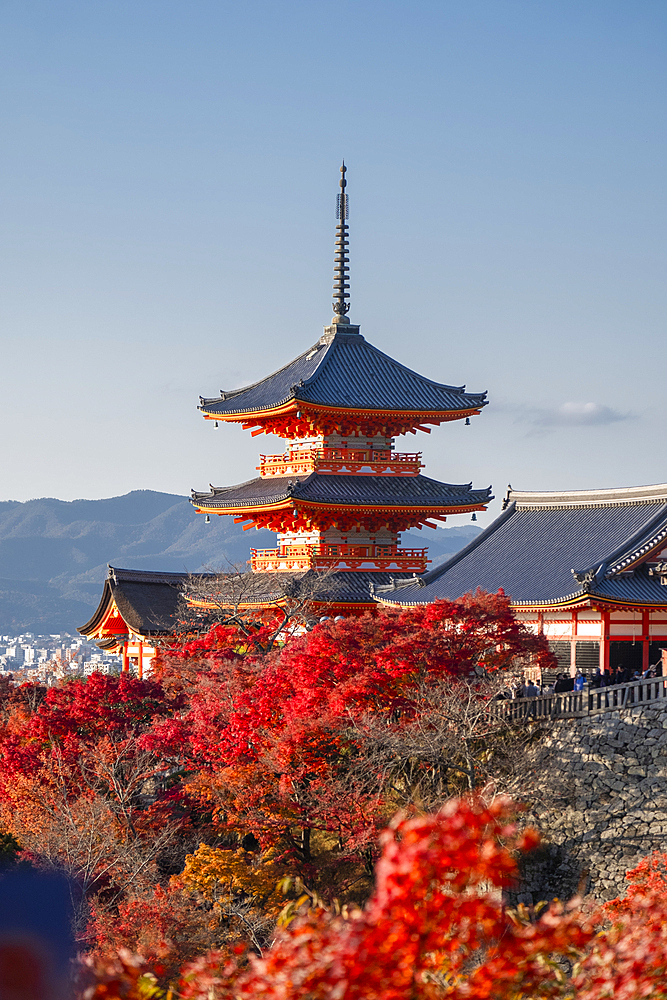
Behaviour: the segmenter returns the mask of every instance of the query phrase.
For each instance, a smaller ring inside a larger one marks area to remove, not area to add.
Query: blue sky
[[[428,475],[442,480],[527,489],[598,488],[665,481],[666,270],[665,123],[667,8],[663,2],[462,0],[458,2],[227,2],[6,0],[0,8],[2,262],[0,499],[102,497],[142,487],[179,493],[251,479],[259,452],[281,451],[281,442],[203,423],[197,400],[266,375],[315,342],[330,317],[335,194],[341,157],[347,159],[351,211],[352,319],[375,346],[437,380],[489,391],[491,403],[469,429],[457,423],[405,441],[404,450],[424,449]]]

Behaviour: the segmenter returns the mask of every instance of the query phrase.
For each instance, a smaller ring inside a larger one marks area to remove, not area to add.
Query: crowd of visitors
[[[513,699],[543,696],[573,691],[591,690],[608,687],[663,675],[662,659],[642,672],[622,665],[606,671],[596,670],[595,674],[589,677],[578,669],[574,676],[559,671],[552,682],[540,682],[524,677],[516,679],[498,695],[498,699]]]

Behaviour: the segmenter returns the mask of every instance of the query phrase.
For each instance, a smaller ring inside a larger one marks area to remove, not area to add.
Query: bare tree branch
[[[340,586],[335,571],[290,573],[286,572],[251,572],[241,563],[226,570],[213,569],[201,574],[192,574],[187,578],[182,593],[182,600],[178,615],[178,625],[183,633],[190,636],[204,634],[215,624],[234,625],[246,636],[257,653],[271,652],[275,644],[312,626],[320,615],[330,607]],[[258,633],[260,624],[265,626],[260,637]]]

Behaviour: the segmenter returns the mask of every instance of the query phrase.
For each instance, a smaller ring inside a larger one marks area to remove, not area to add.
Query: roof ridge
[[[479,397],[486,397],[488,389],[482,392],[466,392],[465,384],[461,387],[437,382],[403,364],[381,350],[364,338],[352,338],[348,336],[341,336],[335,335],[331,342],[332,346],[342,346],[352,344],[359,346],[363,344],[370,351],[379,356],[391,365],[422,381],[438,388],[468,396]],[[304,385],[312,385],[324,372],[327,363],[331,358],[323,359],[321,363],[310,377],[304,381]],[[487,405],[489,401],[485,399],[482,405]]]
[[[182,572],[137,570],[113,567],[108,565],[108,579],[114,583],[127,582],[164,582],[166,583],[175,582],[186,579],[189,575],[206,575],[204,574],[191,574],[186,571]]]
[[[508,498],[517,504],[518,508],[532,507],[599,506],[615,505],[625,503],[656,503],[667,500],[667,484],[596,490],[554,491],[532,491],[508,490]]]
[[[220,401],[225,401],[249,390],[259,386],[270,379],[284,372],[302,359],[306,359],[312,352],[316,352],[325,347],[325,349],[316,367],[315,372],[317,372],[332,345],[333,340],[326,345],[321,338],[315,344],[301,352],[300,354],[278,369],[252,383],[243,386],[237,389],[227,391],[221,390],[219,396],[215,397],[207,398],[200,396],[201,404],[199,410],[204,405]]]
[[[422,585],[430,584],[446,571],[450,569],[471,552],[485,539],[495,532],[515,511],[515,504],[511,502],[493,522],[484,529],[464,547],[454,554],[441,565],[433,568],[421,577]]]

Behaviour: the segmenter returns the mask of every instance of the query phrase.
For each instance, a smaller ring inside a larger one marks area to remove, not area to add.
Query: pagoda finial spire
[[[348,196],[345,189],[347,184],[345,176],[347,169],[343,161],[340,171],[341,177],[339,184],[341,190],[337,197],[337,208],[336,215],[337,219],[334,264],[333,306],[334,314],[332,324],[349,324],[347,313],[349,309],[349,273],[349,265],[348,248],[349,240],[347,220],[349,216]]]

